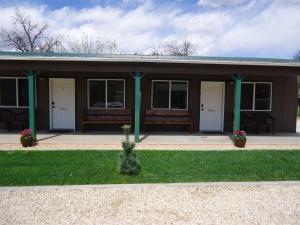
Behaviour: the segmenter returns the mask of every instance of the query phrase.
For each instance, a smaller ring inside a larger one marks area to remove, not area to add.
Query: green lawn
[[[130,176],[120,175],[117,170],[118,151],[35,151],[17,151],[3,152],[0,152],[0,185],[4,186],[9,185],[52,185],[75,184],[104,184],[127,183],[149,183],[172,182],[226,181],[254,181],[289,180],[300,180],[300,151],[138,151],[138,155],[140,159],[142,167],[142,172],[137,176]]]

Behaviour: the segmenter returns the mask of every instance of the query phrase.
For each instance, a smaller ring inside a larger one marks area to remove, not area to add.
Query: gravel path
[[[300,224],[300,182],[279,182],[275,183],[249,183],[245,184],[219,183],[175,185],[120,185],[86,186],[44,187],[12,188],[0,187],[0,224],[20,224],[24,225],[45,224],[114,224],[118,225],[125,224],[185,224],[219,224],[250,225],[257,224],[277,225]]]

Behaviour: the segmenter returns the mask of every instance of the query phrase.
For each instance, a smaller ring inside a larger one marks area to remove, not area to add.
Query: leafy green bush
[[[136,175],[140,172],[141,168],[140,163],[138,159],[137,155],[134,151],[135,144],[129,141],[129,139],[130,125],[124,125],[122,128],[124,132],[125,136],[125,141],[122,142],[122,146],[123,150],[120,155],[119,158],[119,170],[121,174],[132,175]]]

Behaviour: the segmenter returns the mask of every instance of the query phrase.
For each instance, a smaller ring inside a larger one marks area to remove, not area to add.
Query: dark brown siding
[[[199,76],[182,74],[182,75],[176,74],[178,75],[156,74],[147,74],[142,81],[142,89],[144,93],[142,99],[142,112],[143,112],[147,109],[151,108],[151,84],[152,80],[187,80],[189,83],[189,109],[192,113],[193,119],[193,130],[197,133],[199,130],[200,106],[200,87],[201,81],[225,81],[226,86],[225,91],[225,111],[224,116],[225,122],[224,130],[229,131],[232,125],[228,122],[232,120],[232,108],[233,110],[232,102],[233,104],[232,98],[233,94],[228,93],[231,91],[229,87],[230,77],[229,75],[222,75],[224,76],[218,75],[214,76],[213,80],[211,76]],[[173,130],[187,131],[187,127],[180,127],[170,126],[166,129]],[[164,129],[160,126],[153,126],[153,130],[159,130]],[[142,120],[143,122],[144,116],[142,113]],[[149,129],[151,130],[151,126]],[[166,128],[166,126],[163,127]]]
[[[201,81],[225,81],[225,98],[224,121],[224,131],[228,132],[232,131],[233,120],[234,96],[234,83],[229,75],[219,76],[215,76],[213,80],[210,76],[175,75],[157,74],[147,74],[142,81],[142,112],[151,107],[151,84],[152,80],[160,79],[161,80],[189,80],[189,110],[193,111],[194,130],[196,133],[199,129],[200,92],[200,87]],[[276,119],[276,132],[295,132],[296,128],[297,95],[297,81],[295,77],[277,77],[270,79],[270,76],[248,76],[244,81],[261,81],[272,82],[272,109],[269,113]],[[144,119],[143,112],[140,120],[143,122]],[[173,129],[181,130],[185,129],[182,127]],[[159,126],[156,130],[160,130],[163,128]],[[253,112],[246,112],[252,115]],[[171,130],[172,130],[172,127],[167,127]]]
[[[275,77],[271,79],[268,77],[252,77],[248,76],[245,81],[267,81],[272,82],[272,109],[270,113],[276,120],[275,128],[277,132],[296,132],[297,102],[297,77]]]
[[[38,107],[37,110],[37,125],[38,129],[43,130],[49,129],[49,78],[76,78],[76,129],[79,129],[80,116],[82,112],[87,106],[87,79],[92,78],[105,79],[124,78],[126,83],[126,108],[130,108],[134,111],[134,79],[127,73],[115,73],[77,72],[41,72],[37,80]],[[141,126],[143,123],[145,109],[151,108],[151,82],[153,79],[166,80],[189,80],[189,110],[193,112],[194,130],[196,133],[199,129],[200,81],[225,81],[225,99],[224,122],[224,130],[230,132],[232,128],[234,90],[234,83],[229,74],[219,75],[206,75],[188,74],[146,73],[142,79],[141,84],[142,95],[141,106]],[[245,81],[268,81],[273,83],[272,109],[271,114],[276,120],[276,132],[295,132],[296,126],[297,96],[297,78],[289,76],[271,76],[271,73],[264,76],[253,74],[246,77]],[[187,131],[186,127],[168,127],[158,126],[149,129],[158,130],[162,130],[167,129],[181,131]],[[23,72],[1,71],[0,76],[24,76]],[[12,109],[17,111],[20,109]]]

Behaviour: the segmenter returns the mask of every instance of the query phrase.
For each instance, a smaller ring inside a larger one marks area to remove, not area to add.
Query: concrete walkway
[[[141,134],[140,141],[141,139],[141,144],[231,144],[230,134],[222,134],[218,135],[210,134],[204,134],[198,133],[192,134],[181,132],[183,133],[153,133]],[[87,133],[83,134],[75,132],[63,134],[64,133],[41,133],[37,135],[39,143],[51,144],[55,144],[59,143],[64,144],[117,144],[121,143],[124,139],[124,135],[119,133],[112,133],[108,134],[102,133]],[[275,135],[247,135],[250,144],[300,144],[300,133],[278,133]],[[0,144],[18,144],[19,140],[20,134],[10,133],[2,133],[0,136]],[[130,139],[133,141],[133,136],[131,135]]]
[[[113,224],[117,225],[126,224],[136,225],[145,224],[180,224],[185,225],[194,224],[251,225],[255,224],[282,225],[300,224],[300,182],[264,182],[260,183],[204,183],[182,184],[127,185],[64,186],[42,187],[0,187],[0,224],[20,224],[24,225],[47,224]]]
[[[195,150],[225,150],[238,149],[233,146],[229,135],[210,135],[197,133],[193,134],[185,133],[150,133],[141,135],[141,143],[137,145],[137,149],[159,149],[174,150],[178,149]],[[78,133],[69,133],[65,134],[53,133],[40,133],[37,135],[38,141],[38,145],[32,148],[27,148],[27,150],[33,149],[48,150],[64,149],[65,150],[88,149],[102,150],[105,149],[121,149],[121,143],[124,139],[123,135],[119,133],[88,133],[84,134]],[[300,149],[300,134],[277,133],[276,135],[249,135],[248,137],[246,149]],[[0,135],[0,150],[7,150],[22,149],[19,140],[20,134],[12,134],[4,133]],[[133,140],[133,136],[130,136],[131,140]]]

